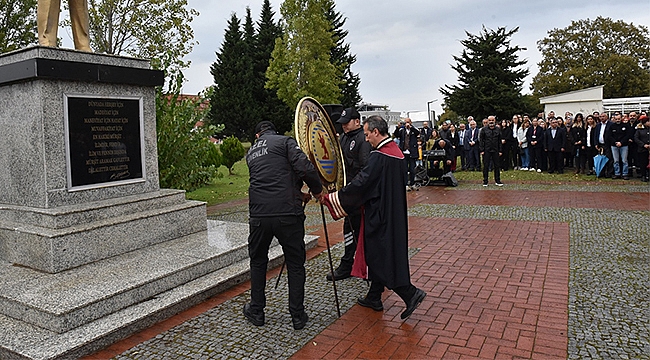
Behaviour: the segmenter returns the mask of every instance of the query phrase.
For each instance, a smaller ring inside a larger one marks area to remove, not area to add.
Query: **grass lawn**
[[[242,160],[234,165],[234,175],[229,175],[227,169],[223,166],[218,170],[222,176],[214,180],[211,184],[186,194],[187,199],[203,201],[210,205],[223,203],[234,200],[244,199],[248,196],[249,176],[245,160]],[[599,179],[594,176],[580,175],[574,174],[574,169],[566,169],[564,174],[553,174],[532,172],[528,171],[512,170],[501,172],[501,179],[505,184],[526,183],[567,184],[581,182],[588,182],[596,185],[602,183],[608,183],[611,179]],[[457,171],[454,174],[459,181],[474,182],[482,182],[482,172]],[[493,171],[489,176],[490,183],[493,181]]]
[[[249,176],[248,169],[245,160],[241,160],[234,165],[233,171],[234,175],[229,175],[228,169],[224,166],[219,167],[219,173],[221,176],[213,180],[211,184],[205,186],[194,191],[186,193],[186,199],[197,200],[207,202],[207,206],[227,202],[233,200],[243,199],[248,197]]]

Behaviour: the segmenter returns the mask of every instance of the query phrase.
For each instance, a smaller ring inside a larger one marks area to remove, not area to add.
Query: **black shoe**
[[[263,312],[259,314],[255,314],[251,311],[250,307],[250,303],[246,303],[248,304],[245,304],[243,309],[243,313],[247,320],[256,326],[263,326],[265,322],[265,317]]]
[[[419,289],[416,289],[416,291],[413,297],[409,300],[408,305],[406,309],[401,315],[401,319],[404,320],[408,318],[421,303],[426,296],[426,294],[423,290]]]
[[[292,315],[292,320],[293,326],[295,330],[300,330],[304,328],[309,319],[308,315],[304,311],[298,315]]]
[[[343,271],[339,268],[338,268],[334,271],[334,275],[333,277],[331,273],[328,273],[326,277],[328,282],[329,281],[337,281],[349,278],[351,277],[351,271]]]
[[[376,311],[383,311],[383,305],[381,301],[382,300],[370,300],[364,297],[365,298],[359,298],[357,299],[357,303],[362,306],[370,308]]]

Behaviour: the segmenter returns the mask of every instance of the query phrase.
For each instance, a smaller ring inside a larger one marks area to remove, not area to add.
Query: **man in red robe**
[[[364,132],[366,139],[374,148],[369,155],[367,164],[350,183],[337,192],[324,196],[323,201],[336,221],[363,205],[363,228],[362,228],[358,246],[363,246],[368,277],[371,281],[370,289],[367,295],[357,301],[360,305],[378,311],[383,311],[381,295],[385,287],[392,290],[400,296],[406,305],[406,309],[401,315],[402,320],[408,318],[424,299],[427,293],[411,284],[408,256],[408,223],[404,173],[406,166],[403,153],[388,135],[388,126],[385,120],[379,116],[371,116],[364,122]],[[355,270],[358,262],[358,256],[355,260]],[[353,269],[353,276],[358,274]]]

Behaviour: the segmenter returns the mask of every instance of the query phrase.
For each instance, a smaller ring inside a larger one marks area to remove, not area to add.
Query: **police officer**
[[[367,163],[368,156],[371,150],[371,144],[365,141],[365,135],[361,126],[360,115],[355,108],[347,108],[342,113],[337,123],[341,124],[344,132],[339,138],[343,155],[343,159],[345,166],[347,184],[354,178]],[[356,209],[345,218],[343,228],[345,248],[345,252],[338,267],[333,274],[327,274],[327,280],[330,281],[342,280],[350,277],[357,245],[361,221],[361,216],[360,209]]]
[[[306,257],[304,239],[305,232],[303,203],[312,197],[301,192],[304,181],[308,186],[311,193],[318,198],[321,198],[322,186],[317,171],[293,138],[276,134],[276,127],[270,121],[262,121],[255,127],[256,139],[245,158],[250,172],[249,207],[250,212],[248,245],[251,273],[251,301],[244,306],[243,312],[248,321],[257,326],[265,325],[264,310],[266,304],[265,289],[269,247],[274,235],[282,247],[288,271],[289,299],[289,310],[291,314],[294,330],[303,329],[309,317],[304,310],[305,261]]]

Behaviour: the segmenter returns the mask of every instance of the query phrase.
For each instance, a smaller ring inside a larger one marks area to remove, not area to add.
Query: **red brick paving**
[[[389,291],[384,294],[384,312],[377,312],[356,305],[292,357],[296,359],[329,358],[490,358],[567,358],[569,224],[555,223],[437,218],[410,218],[410,246],[422,249],[411,259],[412,283],[428,292],[427,298],[407,321],[401,321],[399,317],[405,306],[398,296]]]
[[[297,359],[325,358],[329,359],[370,358],[442,358],[449,359],[472,358],[532,358],[536,359],[567,358],[567,329],[569,242],[569,224],[556,223],[437,218],[410,218],[410,246],[422,249],[411,260],[412,282],[429,293],[427,298],[407,321],[401,321],[398,316],[405,308],[398,296],[389,291],[384,294],[384,312],[377,312],[356,305],[293,356]],[[630,210],[650,210],[650,193],[538,191],[509,190],[505,189],[450,190],[443,187],[428,187],[408,195],[410,206],[421,203],[440,204],[623,209]],[[87,359],[103,359],[113,357],[151,338],[248,290],[251,283],[245,282],[171,318],[115,344]],[[320,237],[318,247],[307,252],[311,259],[326,249],[324,235],[319,227],[312,227],[307,229]],[[341,221],[328,226],[331,245],[341,241],[342,225]],[[268,272],[268,278],[276,276],[279,268]],[[227,205],[243,205],[246,200]],[[213,211],[224,207],[214,206]]]

